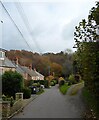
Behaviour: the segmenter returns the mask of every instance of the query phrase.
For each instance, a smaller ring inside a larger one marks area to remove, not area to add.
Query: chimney
[[[36,71],[36,68],[34,68],[34,71]]]
[[[32,64],[30,64],[29,67],[30,70],[32,70]]]
[[[18,66],[19,62],[18,56],[17,58],[16,56],[15,61],[16,66]]]

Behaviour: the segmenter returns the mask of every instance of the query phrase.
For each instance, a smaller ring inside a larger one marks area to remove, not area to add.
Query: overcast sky
[[[21,33],[19,32],[7,14],[3,8],[1,8],[0,9],[2,9],[2,18],[0,18],[3,22],[4,23],[0,23],[0,31],[2,26],[2,47],[1,44],[0,43],[0,47],[10,50],[11,49],[22,49],[29,50],[30,52],[31,48],[33,52],[45,53],[46,52],[53,52],[55,53],[66,50],[68,48],[73,50],[74,41],[74,37],[73,35],[75,26],[78,25],[81,20],[85,18],[87,21],[88,13],[89,15],[89,11],[94,5],[95,7],[95,0],[27,0],[29,1],[23,0],[17,0],[15,3],[11,0],[6,2],[6,0],[3,3],[5,7],[11,16]],[[29,46],[25,43],[28,42]],[[24,36],[25,40],[23,38]]]

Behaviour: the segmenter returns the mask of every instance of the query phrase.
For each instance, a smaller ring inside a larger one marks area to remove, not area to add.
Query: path
[[[35,99],[29,104],[24,108],[23,112],[20,113],[14,116],[13,118],[82,118],[82,115],[85,109],[84,103],[83,102],[81,98],[81,92],[80,90],[78,94],[74,96],[66,95],[62,95],[59,91],[57,84],[56,86],[52,87],[51,89],[47,89],[45,93],[42,94]]]

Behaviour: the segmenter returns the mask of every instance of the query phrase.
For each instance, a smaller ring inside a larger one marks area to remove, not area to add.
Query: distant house
[[[13,64],[5,55],[6,50],[0,48],[0,75],[1,75],[6,71],[10,71],[8,70],[15,71],[16,70],[14,65]]]
[[[35,72],[38,76],[38,80],[44,80],[44,76],[40,73],[35,70],[37,69],[34,69]]]
[[[33,69],[29,67],[29,68],[25,66],[21,66],[21,67],[27,74],[27,80],[38,80],[38,74],[33,70],[31,70]]]
[[[6,50],[0,48],[0,75],[1,75],[6,71],[12,70],[10,71],[16,71],[22,75],[25,80],[44,80],[44,76],[35,70],[33,70],[31,64],[29,67],[23,66],[22,66],[18,63],[18,59],[17,57],[15,61],[10,61],[5,55]]]
[[[25,80],[44,80],[44,76],[38,72],[37,72],[35,68],[33,71],[32,66],[31,64],[29,67],[23,66],[20,65],[18,61],[19,61],[18,58],[19,57],[16,57],[14,63],[14,64],[16,67],[16,71],[20,73],[23,77]]]

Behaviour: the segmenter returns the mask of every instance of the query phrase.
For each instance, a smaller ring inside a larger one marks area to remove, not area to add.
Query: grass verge
[[[92,95],[86,88],[83,88],[82,94],[84,99],[86,103],[90,109],[92,113],[94,119],[95,118],[99,118],[99,103]]]
[[[71,95],[76,95],[80,89],[84,86],[84,83],[83,82],[78,84],[73,88],[72,89],[70,96]]]
[[[41,90],[35,94],[39,95],[42,94],[44,91],[44,89]]]
[[[59,89],[61,93],[65,95],[68,89],[69,88],[71,87],[66,84],[65,84],[61,86],[60,85]]]

